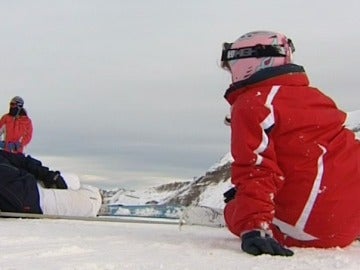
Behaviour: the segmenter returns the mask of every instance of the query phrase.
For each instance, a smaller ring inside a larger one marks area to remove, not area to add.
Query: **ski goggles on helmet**
[[[230,66],[228,62],[229,61],[247,58],[275,57],[286,57],[286,50],[284,45],[264,45],[260,44],[253,46],[249,47],[237,48],[232,49],[231,47],[233,43],[223,43],[223,46],[221,58],[221,67],[225,69],[230,70]],[[289,38],[287,41],[291,52],[295,52],[295,47]]]

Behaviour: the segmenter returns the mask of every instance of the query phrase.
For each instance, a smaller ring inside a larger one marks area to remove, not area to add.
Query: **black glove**
[[[49,171],[49,172],[47,175],[45,180],[43,181],[46,188],[66,189],[67,189],[67,185],[60,173],[59,171]]]
[[[260,231],[252,231],[245,233],[242,237],[242,243],[241,247],[243,251],[252,255],[258,255],[265,254],[285,256],[291,256],[294,254],[291,250],[286,248],[281,245],[274,239],[270,236],[266,234],[262,236]]]

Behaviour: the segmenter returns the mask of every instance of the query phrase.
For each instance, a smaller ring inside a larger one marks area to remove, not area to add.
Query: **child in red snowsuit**
[[[342,247],[349,245],[360,233],[360,145],[352,132],[344,127],[346,116],[331,99],[314,87],[309,86],[309,80],[302,66],[293,64],[292,57],[294,47],[290,39],[279,33],[261,31],[247,33],[231,44],[225,42],[222,57],[222,66],[232,74],[232,83],[224,96],[231,106],[231,150],[234,161],[232,165],[232,182],[237,190],[234,198],[227,203],[224,212],[229,231],[242,238],[242,248],[245,252],[255,255],[265,254],[289,256],[293,254],[286,246],[329,248],[337,246]]]

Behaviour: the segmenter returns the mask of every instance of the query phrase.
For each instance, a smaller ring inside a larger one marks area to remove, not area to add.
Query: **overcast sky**
[[[229,108],[222,95],[230,82],[230,76],[219,67],[222,42],[231,42],[244,33],[255,30],[269,30],[282,32],[292,39],[296,47],[295,62],[305,67],[312,83],[334,99],[342,110],[349,111],[360,109],[358,69],[360,65],[360,35],[358,29],[360,22],[360,0],[330,1],[303,1],[289,0],[265,1],[261,0],[239,1],[185,0],[181,1],[157,0],[110,0],[12,1],[0,0],[0,50],[1,54],[0,69],[1,94],[0,107],[6,114],[9,100],[15,95],[22,96],[34,126],[34,137],[26,152],[38,158],[48,165],[80,174],[85,181],[106,187],[150,185],[166,182],[170,179],[187,179],[200,175],[229,151],[230,129],[223,124],[223,119]]]

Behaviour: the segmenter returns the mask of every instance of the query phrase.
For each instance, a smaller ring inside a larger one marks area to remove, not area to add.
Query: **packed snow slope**
[[[158,269],[181,270],[191,269],[198,270],[240,269],[253,270],[273,269],[280,270],[329,270],[333,269],[346,270],[358,270],[360,263],[360,243],[356,242],[344,249],[306,249],[294,248],[295,255],[291,257],[274,257],[267,255],[255,257],[242,252],[240,246],[240,240],[229,233],[226,228],[215,228],[195,226],[159,225],[80,221],[50,220],[1,219],[0,242],[0,269],[5,270],[39,269],[56,270],[96,270],[100,269],[113,270],[123,269],[140,270],[153,270]]]

